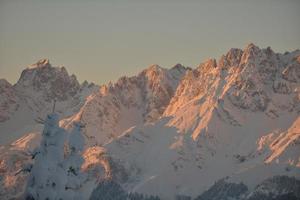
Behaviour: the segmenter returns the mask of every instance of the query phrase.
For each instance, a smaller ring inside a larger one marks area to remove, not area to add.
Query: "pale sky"
[[[291,51],[300,48],[300,0],[160,0],[68,0],[0,0],[0,78],[5,78],[14,84],[19,77],[22,69],[42,58],[49,58],[53,66],[65,66],[70,73],[74,73],[80,81],[87,80],[100,84],[115,80],[123,75],[133,75],[152,64],[158,64],[163,67],[171,67],[177,63],[187,66],[194,67],[210,57],[218,58],[232,47],[244,48],[248,43],[252,42],[263,48],[270,46],[277,52]]]

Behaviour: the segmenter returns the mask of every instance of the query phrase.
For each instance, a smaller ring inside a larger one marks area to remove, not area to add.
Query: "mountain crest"
[[[216,59],[212,58],[209,58],[209,59],[205,61],[205,62],[200,64],[199,67],[204,68],[202,69],[215,68],[217,67],[217,64]]]
[[[226,53],[228,54],[223,55],[220,59],[218,63],[218,66],[223,69],[226,69],[231,66],[238,66],[240,62],[243,52],[243,50],[236,48],[232,48]]]
[[[41,59],[40,60],[33,64],[29,65],[29,68],[36,68],[47,67],[51,66],[50,61],[49,63],[49,59],[45,58]]]
[[[77,157],[85,145],[88,149],[83,152],[85,162],[81,169],[87,172],[89,192],[94,187],[91,183],[106,179],[115,181],[128,191],[159,195],[166,199],[193,199],[216,181],[227,177],[228,182],[220,181],[201,197],[205,199],[219,191],[231,193],[236,189],[246,190],[242,184],[229,184],[243,181],[245,185],[251,189],[265,179],[275,175],[299,176],[300,106],[300,51],[288,52],[284,54],[276,53],[270,48],[260,48],[250,43],[243,49],[234,48],[225,53],[218,62],[214,59],[209,59],[193,70],[178,64],[171,68],[163,68],[157,65],[152,65],[135,76],[129,77],[121,77],[117,82],[104,85],[93,92],[88,82],[79,85],[75,76],[69,75],[65,67],[52,67],[47,59],[40,60],[30,68],[24,70],[18,83],[12,86],[6,80],[0,80],[0,123],[1,141],[7,141],[6,137],[39,132],[29,123],[41,115],[52,111],[53,99],[57,100],[55,110],[60,116],[59,126],[66,130],[74,129],[69,135],[75,140],[68,139],[66,155],[71,155],[70,161]],[[22,190],[25,180],[23,174],[15,176],[18,167],[29,162],[24,152],[16,152],[15,149],[25,149],[34,143],[33,137],[29,135],[9,146],[9,155],[0,148],[0,185],[12,183],[8,193],[0,188],[0,196]],[[50,116],[45,126],[58,126],[58,118]],[[78,173],[80,169],[77,164],[70,170],[72,177]],[[18,126],[7,129],[1,126],[3,121],[8,126]],[[54,186],[43,181],[42,186],[54,188]],[[66,158],[62,150],[59,159]],[[85,138],[78,135],[81,128]],[[51,141],[49,149],[56,148]],[[49,167],[48,163],[41,162],[43,166]],[[25,127],[26,131],[15,131]],[[56,134],[47,130],[45,134]],[[56,180],[56,188],[65,188],[58,185]],[[57,159],[51,164],[58,164]],[[66,149],[60,145],[61,150]]]
[[[141,72],[140,74],[143,74],[147,76],[147,77],[151,77],[156,76],[161,73],[161,72],[165,70],[165,69],[160,66],[156,64],[152,64],[154,65],[151,65]]]

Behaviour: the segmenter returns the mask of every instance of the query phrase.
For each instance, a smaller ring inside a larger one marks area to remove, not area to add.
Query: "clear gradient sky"
[[[188,66],[193,67],[210,57],[218,58],[232,47],[244,48],[248,43],[252,42],[261,47],[271,46],[275,51],[282,52],[295,50],[300,48],[300,0],[176,0],[84,0],[0,0],[0,78],[5,78],[14,84],[19,77],[22,69],[42,58],[49,58],[52,65],[64,65],[70,73],[74,73],[80,81],[87,80],[100,84],[115,80],[122,75],[134,75],[151,64],[158,64],[164,67],[170,67],[178,63]]]

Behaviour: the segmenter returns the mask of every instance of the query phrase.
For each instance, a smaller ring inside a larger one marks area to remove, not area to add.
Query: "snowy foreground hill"
[[[140,199],[186,200],[190,199],[205,200],[239,199],[243,200],[274,199],[300,199],[300,50],[282,54],[273,52],[271,48],[262,49],[250,43],[245,49],[231,49],[217,61],[212,58],[193,69],[178,64],[168,70],[154,64],[133,77],[122,77],[115,83],[99,86],[86,82],[80,84],[74,75],[70,76],[64,67],[53,67],[46,58],[25,69],[17,83],[12,85],[4,79],[0,79],[0,151],[0,199],[125,199],[129,200]],[[52,114],[54,98],[56,101],[55,114]]]

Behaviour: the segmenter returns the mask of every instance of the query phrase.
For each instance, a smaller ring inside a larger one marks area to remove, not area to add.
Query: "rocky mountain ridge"
[[[178,64],[168,70],[153,64],[135,76],[121,78],[115,83],[99,86],[78,83],[74,76],[68,76],[64,68],[53,68],[47,60],[42,60],[24,71],[18,83],[13,86],[3,80],[0,81],[0,100],[2,111],[0,129],[5,135],[12,122],[21,126],[29,122],[17,123],[14,112],[15,107],[35,110],[46,114],[52,107],[51,99],[57,99],[57,111],[61,116],[60,126],[69,130],[76,121],[84,124],[83,131],[86,138],[85,164],[99,165],[98,178],[102,180],[109,179],[117,183],[127,192],[134,192],[150,195],[157,195],[162,199],[173,199],[177,196],[190,196],[195,198],[210,188],[217,181],[226,178],[230,183],[237,184],[241,182],[246,185],[250,193],[255,191],[255,187],[264,181],[276,176],[300,177],[299,161],[300,137],[299,121],[300,103],[300,50],[282,54],[273,52],[271,48],[262,49],[250,43],[245,49],[231,49],[217,61],[212,58],[193,69]],[[12,163],[8,165],[2,164],[2,180],[16,180],[7,175],[8,166],[13,165],[12,170],[29,161],[25,158],[20,162],[10,160],[12,156],[19,156],[37,144],[31,141],[38,140],[38,133],[30,133],[8,147],[1,147],[1,156],[5,158],[3,163]],[[19,104],[20,96],[29,102]],[[8,191],[16,188],[12,182]],[[19,121],[27,115],[19,115]],[[27,180],[25,175],[21,180]]]

